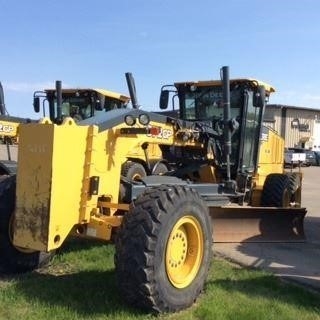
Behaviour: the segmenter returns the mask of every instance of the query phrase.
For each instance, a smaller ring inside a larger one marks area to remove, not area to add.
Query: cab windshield
[[[211,120],[223,118],[223,96],[222,87],[218,86],[214,87],[199,87],[193,90],[192,86],[180,95],[180,102],[182,102],[182,108],[181,112],[185,120]],[[230,92],[231,112],[231,117],[235,118],[239,117],[241,109],[243,104],[243,96],[240,89],[235,88]]]
[[[126,108],[126,103],[118,99],[107,96],[101,95],[94,91],[79,91],[81,90],[73,92],[62,92],[62,97],[61,114],[63,118],[67,117],[71,117],[78,121],[84,120],[94,116],[95,115],[100,112],[104,112],[120,108]],[[47,91],[47,98],[49,103],[50,117],[51,119],[55,119],[57,116],[57,101],[55,91]]]
[[[65,117],[69,116],[77,120],[83,120],[93,116],[93,112],[92,103],[90,98],[84,97],[69,96],[63,95],[61,110],[62,110],[62,116]],[[57,108],[57,104],[55,99],[55,111]]]

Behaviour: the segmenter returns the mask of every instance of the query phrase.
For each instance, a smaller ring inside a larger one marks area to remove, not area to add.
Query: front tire
[[[20,273],[34,270],[47,264],[50,260],[54,253],[54,252],[49,253],[36,251],[32,251],[15,247],[12,242],[12,225],[14,217],[15,201],[16,180],[16,176],[10,176],[0,181],[0,271],[6,273]]]
[[[212,227],[207,206],[196,191],[187,187],[179,186],[161,186],[146,190],[134,203],[129,213],[125,215],[116,242],[116,252],[115,259],[117,278],[122,296],[131,304],[157,313],[178,311],[192,305],[202,290],[209,270],[212,252]]]
[[[138,181],[147,176],[146,170],[145,169],[143,165],[137,162],[130,161],[126,161],[122,166],[121,175],[128,179],[128,180],[137,181]]]

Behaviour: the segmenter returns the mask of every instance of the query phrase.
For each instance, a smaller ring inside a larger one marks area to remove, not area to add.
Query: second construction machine
[[[1,81],[0,84],[0,142],[5,143],[11,144],[17,142],[17,129],[19,124],[23,122],[27,122],[27,119],[9,116],[9,115],[5,106],[4,97],[4,92],[3,87]]]
[[[46,263],[54,251],[61,246],[70,234],[116,242],[115,264],[120,294],[131,304],[156,312],[176,311],[191,306],[202,290],[207,276],[212,254],[212,241],[303,241],[303,221],[306,210],[301,207],[301,175],[283,172],[283,140],[273,131],[262,126],[265,100],[274,89],[265,83],[250,79],[229,80],[229,68],[222,67],[222,80],[176,83],[175,90],[179,99],[179,115],[173,116],[143,111],[138,108],[132,76],[127,73],[127,78],[133,109],[115,109],[77,123],[71,118],[65,118],[60,126],[45,118],[41,123],[21,124],[17,177],[9,177],[0,183],[0,269],[9,272],[31,270]],[[160,147],[163,157],[172,169],[164,175],[143,177],[137,182],[120,175],[129,148],[140,146],[148,160],[149,146],[156,144]],[[169,91],[164,88],[161,95],[161,108],[166,108]]]

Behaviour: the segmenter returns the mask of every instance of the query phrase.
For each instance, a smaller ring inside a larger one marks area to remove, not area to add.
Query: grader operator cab
[[[47,89],[44,91],[36,91],[34,94],[34,108],[35,112],[40,112],[42,102],[43,115],[46,116],[47,113],[52,122],[61,123],[65,117],[72,117],[77,122],[94,116],[95,114],[121,108],[126,108],[130,98],[122,94],[103,89],[79,88],[62,89],[62,85],[61,81],[56,81],[56,89]]]
[[[275,154],[270,150],[272,142],[280,151],[284,142],[271,131],[262,130],[261,124],[265,98],[273,91],[272,87],[250,79],[229,80],[228,67],[222,67],[222,81],[176,84],[180,107],[178,118],[143,111],[137,108],[112,110],[92,117],[77,123],[70,117],[63,120],[61,125],[54,124],[50,119],[43,119],[41,123],[21,125],[17,176],[4,179],[0,185],[0,267],[7,272],[28,271],[46,263],[55,250],[61,246],[70,234],[114,241],[116,245],[115,263],[120,295],[133,305],[155,312],[167,312],[180,310],[191,305],[202,291],[207,276],[212,254],[212,240],[235,241],[258,240],[286,241],[303,239],[303,220],[306,210],[300,207],[301,180],[299,175],[283,173],[280,169],[283,153]],[[173,167],[166,175],[145,177],[136,182],[121,176],[121,168],[127,157],[128,148],[140,146],[148,156],[148,147],[156,142],[159,146],[163,157]],[[133,106],[138,106],[132,74],[126,74]],[[168,91],[161,95],[162,103],[168,96]]]

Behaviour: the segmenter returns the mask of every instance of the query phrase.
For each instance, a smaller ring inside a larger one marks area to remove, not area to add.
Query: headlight
[[[148,125],[150,121],[150,119],[148,115],[146,114],[140,114],[139,117],[139,123],[143,125]]]
[[[127,125],[129,126],[133,126],[136,122],[135,116],[134,118],[132,115],[126,115],[124,120]]]

